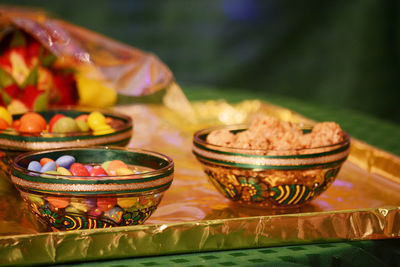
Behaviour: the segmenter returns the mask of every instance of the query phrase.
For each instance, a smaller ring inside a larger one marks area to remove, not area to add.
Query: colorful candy
[[[26,133],[42,133],[47,135],[47,133],[56,133],[61,134],[77,132],[88,132],[91,130],[93,135],[102,135],[112,133],[116,130],[111,125],[118,127],[118,123],[123,123],[110,117],[106,117],[101,113],[97,111],[92,112],[89,114],[82,114],[74,118],[64,115],[66,114],[58,113],[53,115],[47,123],[44,117],[38,113],[34,112],[29,112],[22,115],[20,119],[13,121],[11,114],[7,110],[0,106],[0,130],[6,129],[11,127],[15,130]]]

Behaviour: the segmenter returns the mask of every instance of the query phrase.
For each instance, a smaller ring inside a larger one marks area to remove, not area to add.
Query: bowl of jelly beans
[[[133,123],[130,117],[120,113],[110,111],[72,108],[61,108],[57,109],[51,109],[40,112],[29,112],[12,116],[0,109],[0,146],[1,168],[8,171],[12,160],[15,156],[23,152],[63,148],[103,145],[124,146],[129,143],[133,130]]]
[[[76,148],[29,152],[19,155],[14,159],[11,171],[11,180],[18,190],[22,198],[27,204],[28,209],[43,223],[51,229],[60,231],[86,229],[104,228],[142,224],[157,208],[165,192],[170,186],[173,180],[174,163],[170,158],[159,153],[145,150],[114,147],[91,147],[87,148]]]

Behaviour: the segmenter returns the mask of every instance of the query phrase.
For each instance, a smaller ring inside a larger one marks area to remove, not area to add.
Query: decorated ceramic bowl
[[[129,143],[131,137],[133,132],[133,123],[130,117],[120,113],[110,111],[100,110],[101,113],[110,120],[110,125],[114,131],[102,132],[97,133],[89,129],[90,130],[84,132],[80,131],[64,133],[50,132],[31,133],[20,131],[10,128],[0,131],[0,164],[1,169],[8,171],[14,157],[21,153],[29,151],[35,151],[64,148],[79,147],[102,145],[124,146]],[[82,115],[87,115],[96,110],[90,109],[62,108],[57,109],[52,109],[44,111],[38,113],[43,116],[47,123],[57,114],[62,114],[68,117],[76,118]],[[19,120],[23,114],[13,115],[13,121]]]
[[[206,140],[208,134],[215,130],[226,129],[234,133],[246,130],[243,125],[233,125],[204,129],[194,133],[193,146],[193,153],[201,164],[209,180],[219,192],[231,200],[237,203],[254,207],[271,208],[277,208],[296,207],[310,201],[318,196],[328,188],[334,181],[343,163],[349,154],[350,140],[349,136],[345,133],[345,140],[339,143],[323,147],[296,150],[274,151],[232,148],[210,144]]]
[[[78,148],[51,150],[35,152],[27,152],[16,157],[11,168],[11,180],[17,188],[28,207],[40,221],[44,223],[53,230],[70,230],[104,228],[142,224],[157,208],[165,192],[171,185],[173,178],[174,165],[172,160],[166,156],[155,152],[114,147],[93,147],[91,148]],[[55,159],[64,155],[73,156],[79,163],[94,167],[108,161],[119,160],[124,162],[130,169],[135,169],[135,173],[127,174],[119,174],[115,176],[84,176],[64,175],[32,171],[28,167],[32,161],[39,161],[43,158]]]

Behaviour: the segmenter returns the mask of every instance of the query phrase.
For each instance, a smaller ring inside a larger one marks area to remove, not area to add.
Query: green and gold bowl
[[[31,151],[37,151],[62,148],[81,147],[103,145],[124,146],[128,144],[133,133],[133,123],[131,118],[123,114],[111,111],[101,110],[96,110],[101,112],[103,115],[112,119],[114,132],[102,134],[96,134],[92,131],[82,132],[60,133],[26,133],[18,132],[13,129],[0,130],[0,168],[4,171],[9,172],[12,161],[16,156],[24,152]],[[76,108],[72,107],[70,108],[55,108],[39,112],[45,119],[48,123],[55,114],[62,114],[69,117],[75,118],[80,115],[89,114],[95,109]],[[23,114],[13,115],[13,120],[19,119]]]
[[[165,192],[170,186],[173,180],[174,165],[172,160],[167,156],[151,151],[113,147],[93,147],[89,148],[78,148],[51,150],[35,152],[27,152],[16,157],[11,168],[11,180],[20,193],[28,208],[38,219],[52,230],[69,230],[103,228],[141,224],[156,210]],[[55,159],[63,155],[70,155],[75,157],[76,161],[83,164],[98,165],[106,161],[122,160],[130,167],[135,168],[139,171],[135,174],[115,176],[91,177],[72,176],[35,172],[27,169],[29,163],[34,160],[38,161],[43,157]]]
[[[210,144],[206,140],[208,134],[215,130],[227,129],[234,133],[246,130],[245,125],[232,125],[203,129],[194,134],[192,151],[202,166],[209,180],[221,194],[237,203],[248,206],[264,208],[281,208],[296,207],[312,200],[325,191],[334,181],[349,153],[350,137],[346,134],[343,142],[323,147],[305,149],[276,151],[232,148]]]

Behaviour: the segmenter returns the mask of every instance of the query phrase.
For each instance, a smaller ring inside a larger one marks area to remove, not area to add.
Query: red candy
[[[90,174],[89,172],[83,164],[79,163],[73,163],[70,167],[69,171],[70,171],[73,176],[90,176]]]
[[[117,169],[122,168],[128,168],[126,164],[123,161],[119,160],[114,160],[110,162],[107,168],[107,171],[110,176],[116,176],[117,174]]]
[[[46,158],[41,158],[40,161],[41,166],[43,166],[47,163],[53,161],[55,161],[49,158],[44,157]]]
[[[91,171],[90,174],[90,176],[100,176],[107,175],[106,171],[102,168],[104,167],[98,166],[94,166]]]

